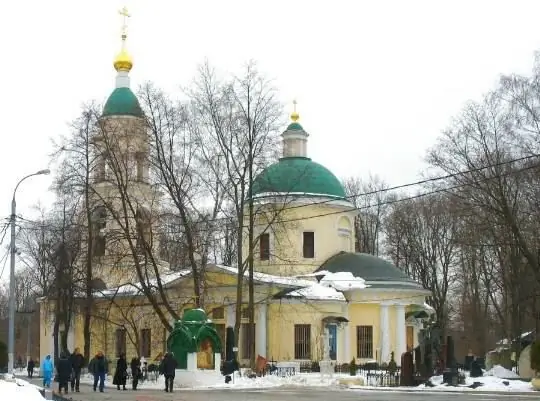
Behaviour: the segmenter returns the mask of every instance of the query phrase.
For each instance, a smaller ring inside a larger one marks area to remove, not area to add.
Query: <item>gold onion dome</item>
[[[116,57],[113,64],[116,71],[124,71],[128,72],[132,69],[133,63],[132,59],[128,52],[124,49],[122,49],[118,55]]]

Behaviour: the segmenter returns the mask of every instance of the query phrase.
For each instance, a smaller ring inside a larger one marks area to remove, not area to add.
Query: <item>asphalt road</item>
[[[313,388],[245,390],[233,389],[207,390],[177,390],[172,394],[157,390],[119,391],[115,389],[106,389],[104,393],[93,392],[91,387],[87,385],[81,385],[81,393],[69,393],[67,398],[76,401],[103,401],[107,400],[120,401],[244,401],[329,401],[400,401],[404,400],[419,401],[519,401],[539,400],[539,395],[534,393],[526,394],[504,394],[473,392],[475,393],[464,393],[414,392],[380,391],[372,390],[366,391],[341,389]],[[47,398],[51,399],[51,393],[47,392]],[[40,383],[33,380],[36,385]]]

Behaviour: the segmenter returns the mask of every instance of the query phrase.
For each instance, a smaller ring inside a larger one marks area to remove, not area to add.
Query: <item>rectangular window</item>
[[[222,359],[224,359],[225,355],[225,347],[226,341],[225,343],[226,337],[226,329],[225,324],[215,324],[215,328],[218,335],[221,341],[222,346],[223,350],[222,349],[223,356],[222,354]]]
[[[250,308],[246,307],[242,309],[241,318],[244,319],[249,319],[249,309]]]
[[[252,325],[248,324],[241,324],[241,328],[240,339],[241,340],[240,359],[251,359],[251,350],[252,346],[250,346],[254,343],[255,335],[255,324]]]
[[[140,339],[141,353],[141,357],[149,358],[151,355],[151,329],[142,329],[141,332]]]
[[[265,261],[270,259],[270,237],[269,233],[263,233],[265,234],[261,234],[259,238],[260,258],[261,261]]]
[[[126,355],[126,330],[121,328],[122,329],[117,329],[115,335],[115,347],[116,357],[118,357],[122,354]]]
[[[373,326],[356,326],[357,342],[357,358],[362,359],[373,359]]]
[[[303,235],[303,257],[306,258],[314,258],[314,232],[304,232]]]
[[[217,307],[212,310],[212,315],[213,319],[224,319],[224,307]]]
[[[296,359],[311,360],[311,325],[307,324],[295,324],[294,327],[294,358]]]

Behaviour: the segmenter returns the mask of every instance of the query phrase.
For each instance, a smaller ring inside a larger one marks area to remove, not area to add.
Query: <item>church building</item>
[[[399,365],[399,354],[418,346],[418,333],[422,326],[422,319],[434,310],[425,302],[430,293],[387,260],[374,256],[355,252],[355,220],[359,214],[347,197],[341,182],[330,170],[310,159],[308,151],[308,133],[300,123],[296,105],[290,122],[282,134],[282,157],[254,179],[249,198],[258,212],[255,224],[256,249],[254,262],[255,308],[255,353],[270,360],[303,362],[323,360],[323,338],[328,339],[330,358],[338,363],[349,363],[353,358],[359,363],[373,362],[388,363],[393,352]],[[166,349],[167,332],[141,292],[133,283],[137,281],[126,260],[122,276],[110,273],[107,266],[108,260],[119,260],[114,250],[104,239],[95,250],[104,256],[95,272],[108,287],[96,294],[94,303],[102,315],[92,319],[91,354],[101,350],[111,359],[124,352],[130,358],[138,354],[150,361],[160,357]],[[104,107],[100,121],[103,130],[120,130],[126,142],[119,142],[119,148],[133,167],[132,193],[140,197],[137,212],[141,216],[152,215],[158,207],[159,196],[149,183],[148,134],[142,109],[136,96],[130,88],[129,75],[133,62],[125,47],[126,31],[122,35],[123,48],[113,64],[117,72],[116,85]],[[235,325],[237,267],[210,264],[205,271],[205,309],[224,341],[227,327]],[[162,283],[179,316],[193,305],[193,282],[190,268],[170,268],[163,262]],[[53,353],[53,323],[50,316],[51,303],[44,298],[41,302],[40,358]],[[247,365],[250,357],[246,285],[238,349],[239,361]],[[83,346],[83,311],[76,311],[70,327],[60,329],[68,332],[68,350]],[[95,185],[104,197],[114,197],[114,188],[107,186],[107,160],[95,174]],[[114,223],[104,210],[97,208],[101,231],[114,230]],[[212,367],[203,359],[199,360],[201,368]],[[244,255],[248,254],[246,241]]]

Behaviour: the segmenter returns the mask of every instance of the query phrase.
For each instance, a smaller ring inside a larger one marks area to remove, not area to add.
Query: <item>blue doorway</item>
[[[328,327],[329,339],[329,355],[331,360],[337,360],[337,325],[335,324],[330,324],[326,327]]]

